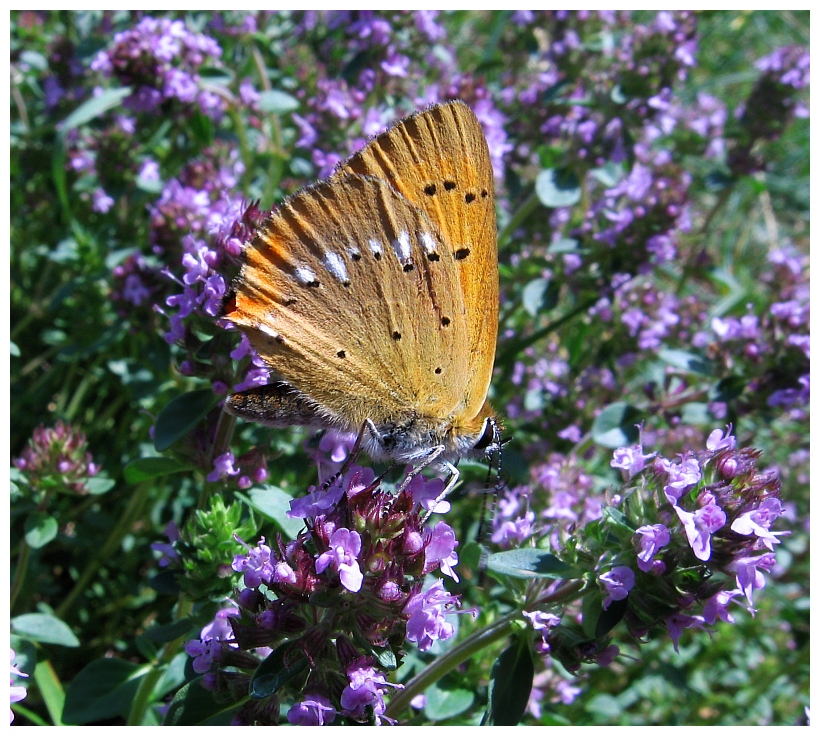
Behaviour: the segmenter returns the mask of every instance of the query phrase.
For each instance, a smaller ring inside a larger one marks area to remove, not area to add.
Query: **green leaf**
[[[154,445],[157,451],[162,452],[170,448],[173,443],[184,436],[204,418],[216,402],[216,397],[211,389],[204,389],[186,393],[172,399],[162,410],[156,420]]]
[[[202,686],[202,678],[200,677],[187,684],[177,692],[165,716],[164,726],[230,725],[235,711],[239,707],[236,703],[232,702],[227,705],[216,700],[212,690],[205,690]]]
[[[538,278],[529,282],[524,288],[522,294],[522,302],[525,309],[531,316],[536,316],[539,312],[554,308],[557,302],[557,294],[555,289],[551,288],[551,280],[542,278]]]
[[[133,663],[120,659],[108,658],[93,661],[76,675],[68,689],[63,714],[63,721],[68,724],[79,725],[87,724],[119,716],[126,717],[138,688],[141,677],[148,670]]]
[[[119,106],[122,100],[133,92],[129,86],[105,90],[102,94],[91,98],[82,104],[69,115],[58,127],[63,135],[70,130],[86,123],[103,114],[109,110]]]
[[[13,341],[10,341],[10,355],[13,357],[20,357],[21,353],[19,346]]]
[[[595,630],[595,638],[599,639],[607,635],[623,618],[626,612],[628,605],[628,598],[611,601],[609,607],[604,610],[602,609],[596,623]]]
[[[728,376],[709,389],[708,398],[710,402],[729,402],[739,397],[743,392],[747,384],[747,380],[739,376]]]
[[[425,698],[424,713],[427,718],[434,721],[445,720],[457,716],[470,708],[475,700],[475,696],[473,691],[458,687],[450,688],[442,687],[437,683],[425,690]]]
[[[43,613],[31,613],[19,616],[11,620],[12,631],[30,640],[43,643],[54,644],[69,647],[78,647],[80,642],[69,627],[64,622],[52,615]]]
[[[709,376],[713,374],[713,366],[712,362],[696,354],[681,350],[663,349],[659,349],[657,353],[659,358],[669,365],[679,369],[698,374]]]
[[[533,578],[566,579],[573,579],[579,577],[578,571],[564,563],[552,554],[533,548],[523,548],[525,549],[509,550],[489,555],[487,566],[488,571],[511,577],[528,579]]]
[[[34,681],[45,704],[54,725],[59,726],[65,725],[62,719],[66,695],[61,682],[50,660],[44,660],[37,663],[34,672]]]
[[[714,421],[708,403],[702,402],[688,402],[681,407],[681,422],[686,425],[701,426],[709,425]]]
[[[300,108],[300,103],[298,99],[284,92],[277,90],[271,90],[260,93],[258,103],[260,110],[266,112],[280,115],[295,111]]]
[[[488,694],[488,707],[481,725],[496,726],[517,726],[524,714],[532,688],[534,669],[528,636],[521,636],[498,657],[492,668]]]
[[[204,147],[212,144],[214,139],[214,125],[213,120],[207,115],[197,110],[189,117],[188,128],[192,133],[194,138],[200,146]]]
[[[623,166],[610,161],[603,166],[598,168],[594,168],[589,171],[591,175],[607,188],[612,188],[620,181],[624,173]]]
[[[591,431],[591,436],[597,444],[613,449],[634,444],[639,440],[639,434],[638,425],[643,417],[639,410],[625,402],[616,402],[606,407],[595,419]]]
[[[248,504],[274,522],[289,539],[295,539],[299,532],[303,529],[305,524],[304,520],[287,516],[292,496],[276,486],[268,485],[259,488],[253,488],[248,495]]]
[[[551,168],[540,172],[536,178],[535,191],[541,203],[550,208],[568,207],[576,204],[580,201],[582,194],[580,183],[574,172],[567,168]]]
[[[574,253],[578,253],[578,240],[571,238],[561,238],[552,242],[551,242],[547,249],[547,252],[553,254]]]
[[[144,635],[153,642],[162,644],[167,643],[185,635],[195,626],[195,620],[189,617],[172,623],[152,626],[146,630]]]
[[[86,479],[84,486],[90,495],[101,495],[112,489],[115,485],[115,481],[113,479],[103,476],[97,476]]]
[[[277,692],[282,686],[302,672],[308,666],[308,661],[300,649],[290,642],[281,645],[268,656],[260,665],[252,677],[249,688],[249,694],[251,698],[265,698]]]
[[[124,469],[124,475],[126,482],[133,485],[148,480],[191,469],[190,466],[175,459],[164,457],[144,457],[129,462]]]
[[[26,518],[25,525],[25,539],[27,544],[33,549],[38,549],[46,545],[56,537],[58,532],[58,524],[56,519],[52,516],[43,512],[34,512]]]

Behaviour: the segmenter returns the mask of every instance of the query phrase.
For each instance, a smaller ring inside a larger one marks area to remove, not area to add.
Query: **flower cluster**
[[[259,667],[259,659],[248,660],[248,651],[268,647],[295,672],[308,667],[307,682],[287,714],[290,723],[318,725],[333,722],[338,714],[355,721],[384,720],[384,695],[390,686],[384,674],[401,659],[405,640],[415,643],[422,652],[455,634],[445,615],[456,612],[460,601],[445,590],[441,579],[424,589],[424,577],[436,569],[457,581],[454,567],[458,561],[454,531],[442,520],[431,529],[422,528],[422,512],[433,506],[442,490],[442,481],[409,476],[400,492],[393,495],[382,489],[372,470],[353,466],[303,497],[292,501],[289,517],[305,519],[308,528],[293,541],[270,544],[263,538],[233,559],[233,569],[242,575],[244,587],[237,595],[238,611],[229,618],[230,627],[219,636],[211,635],[187,646],[198,673],[238,663],[243,656],[244,669]],[[251,710],[239,709],[238,722],[267,722],[256,702]],[[213,689],[226,690],[226,674],[206,680]],[[287,691],[276,692],[278,699]]]
[[[187,105],[195,104],[204,113],[213,117],[221,116],[225,104],[216,94],[202,87],[198,71],[204,64],[216,61],[223,52],[213,38],[189,31],[182,20],[149,17],[144,18],[133,28],[115,35],[111,49],[100,51],[90,68],[107,76],[116,76],[121,83],[133,89],[124,102],[127,107],[139,112],[151,112],[171,100]]]
[[[13,463],[24,475],[29,485],[34,491],[63,490],[81,495],[88,494],[88,480],[99,473],[100,467],[94,462],[91,454],[87,449],[87,442],[85,434],[70,424],[59,421],[52,427],[40,426],[35,430],[31,439],[18,458],[14,459]]]
[[[594,584],[581,590],[581,596],[596,598],[596,604],[584,603],[583,614],[573,614],[573,605],[562,611],[555,603],[559,584],[549,586],[524,614],[537,634],[536,652],[558,660],[573,673],[586,661],[606,667],[620,651],[606,635],[621,620],[637,642],[655,627],[665,626],[676,649],[684,628],[705,629],[719,620],[733,622],[730,603],[743,601],[752,614],[755,593],[766,585],[765,575],[775,567],[774,549],[785,532],[772,531],[773,523],[786,511],[780,500],[780,483],[774,473],[756,469],[759,452],[749,448],[737,449],[735,436],[715,429],[706,440],[706,449],[700,452],[687,451],[673,460],[644,452],[642,444],[616,449],[611,465],[622,471],[626,485],[610,498],[610,505],[588,508],[594,498],[585,493],[572,493],[560,480],[572,471],[565,462],[542,466],[539,485],[549,489],[552,504],[535,525],[532,511],[509,513],[510,499],[522,494],[509,493],[495,528],[498,536],[525,525],[540,549],[546,540],[556,556],[580,570],[586,570]],[[525,493],[529,504],[540,490],[535,483]],[[579,623],[595,614],[602,620],[597,623]],[[588,631],[603,632],[590,639]]]

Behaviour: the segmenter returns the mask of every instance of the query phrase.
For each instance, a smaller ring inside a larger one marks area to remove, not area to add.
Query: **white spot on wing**
[[[295,277],[301,284],[306,285],[312,284],[316,281],[316,277],[312,270],[308,267],[300,266],[295,269]]]
[[[267,325],[263,323],[257,324],[257,329],[267,335],[275,339],[277,339],[279,336],[277,332]]]
[[[420,240],[423,248],[428,255],[437,251],[437,245],[435,240],[431,234],[427,232],[422,232],[420,236]]]
[[[371,239],[369,242],[369,246],[372,253],[377,256],[381,256],[382,252],[383,252],[382,245],[375,240]]]
[[[411,250],[410,241],[408,233],[403,231],[399,235],[397,239],[392,244],[395,251],[400,261],[403,262],[410,260],[411,256]]]
[[[324,264],[327,269],[335,278],[343,283],[348,283],[349,281],[345,265],[342,259],[337,253],[330,252],[325,255]]]

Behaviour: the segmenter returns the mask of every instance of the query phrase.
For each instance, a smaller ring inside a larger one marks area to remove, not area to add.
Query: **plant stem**
[[[470,636],[445,654],[416,676],[392,697],[385,711],[385,717],[396,718],[407,708],[414,697],[463,662],[469,659],[478,652],[509,635],[513,631],[514,623],[520,616],[520,611],[516,610]]]

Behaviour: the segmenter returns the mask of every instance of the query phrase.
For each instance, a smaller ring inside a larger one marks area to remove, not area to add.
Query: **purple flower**
[[[681,458],[679,463],[674,463],[664,458],[660,460],[660,468],[668,474],[668,481],[664,488],[664,492],[670,504],[676,506],[679,499],[701,480],[702,474],[699,464],[693,456],[687,454]]]
[[[766,582],[762,572],[758,568],[769,573],[776,563],[775,555],[770,552],[754,557],[745,557],[736,559],[727,566],[728,570],[735,572],[738,586],[746,597],[751,607],[753,603],[753,594],[755,590],[764,588]]]
[[[454,565],[458,564],[458,556],[454,551],[458,543],[455,533],[449,525],[442,521],[435,526],[427,540],[425,548],[425,570],[432,569],[438,562],[441,572],[459,582],[458,576],[453,569]]]
[[[719,619],[728,623],[734,623],[734,619],[727,609],[733,598],[743,593],[738,589],[728,591],[721,591],[705,601],[703,607],[703,617],[706,623],[712,625]]]
[[[654,457],[655,453],[644,455],[640,443],[629,447],[622,447],[615,450],[613,454],[613,459],[610,463],[611,467],[618,468],[626,471],[628,477],[631,478],[646,467],[646,460]]]
[[[440,478],[428,479],[419,474],[415,476],[407,486],[407,490],[410,494],[414,502],[430,513],[445,514],[450,510],[451,504],[444,499],[439,499],[445,486],[444,480]]]
[[[23,700],[27,694],[25,687],[14,684],[14,677],[10,677],[10,702],[13,703]],[[20,677],[29,677],[26,673],[22,672],[15,666],[14,662],[16,658],[16,654],[14,650],[10,648],[10,675]],[[10,724],[14,719],[14,713],[10,709]]]
[[[169,543],[151,543],[150,548],[161,553],[161,556],[157,564],[161,568],[166,567],[170,564],[179,562],[179,555],[175,548],[175,543],[179,541],[181,537],[178,528],[175,523],[172,521],[167,524],[164,534],[169,538]]]
[[[216,639],[212,639],[207,641],[192,640],[186,643],[185,648],[186,653],[194,660],[192,664],[194,671],[199,674],[203,674],[209,671],[214,662],[219,662],[221,657],[222,647],[221,643]]]
[[[209,482],[216,482],[226,476],[234,476],[239,475],[240,470],[234,467],[235,458],[232,452],[227,452],[217,457],[214,461],[214,470],[205,478]]]
[[[217,611],[213,620],[202,628],[200,635],[202,641],[216,640],[223,641],[230,640],[233,636],[233,630],[228,620],[230,618],[239,616],[239,609],[235,607],[228,607]]]
[[[632,569],[627,566],[616,566],[599,576],[599,582],[603,583],[607,596],[603,603],[603,608],[607,610],[611,602],[625,599],[634,586],[635,580],[635,575]]]
[[[344,487],[339,481],[326,490],[312,491],[305,496],[297,499],[291,499],[290,508],[286,515],[290,518],[312,518],[325,513],[333,509],[344,494]]]
[[[681,613],[676,613],[666,619],[666,623],[669,634],[673,641],[675,651],[679,652],[678,645],[683,629],[692,628],[704,629],[705,621],[702,616],[692,616]]]
[[[372,707],[377,726],[381,723],[382,717],[385,709],[384,696],[387,686],[401,689],[404,685],[388,683],[383,673],[377,671],[365,658],[361,658],[347,670],[349,685],[343,690],[340,700],[343,709],[350,715],[356,717],[361,717],[368,706]],[[384,720],[392,722],[389,718]]]
[[[241,540],[237,540],[248,549],[248,554],[238,554],[234,558],[231,566],[233,570],[244,574],[244,583],[249,588],[256,589],[262,584],[273,580],[275,572],[275,567],[271,548],[265,544],[265,538],[261,537],[257,547],[251,548]]]
[[[409,641],[416,642],[420,651],[425,651],[431,647],[435,641],[448,639],[455,634],[454,626],[446,621],[445,614],[455,613],[459,602],[457,597],[451,595],[445,590],[441,579],[437,579],[427,590],[411,596],[405,605],[403,611],[409,616],[406,629],[406,637]],[[471,610],[459,611],[459,613],[475,613]]]
[[[772,524],[784,511],[779,499],[775,498],[766,498],[757,508],[744,513],[736,519],[731,526],[732,531],[745,536],[754,534],[757,538],[761,539],[766,547],[770,550],[774,549],[773,545],[780,541],[777,537],[787,532],[773,532],[769,531]]]
[[[642,526],[636,530],[636,534],[640,535],[640,550],[637,556],[639,569],[645,572],[651,572],[658,571],[658,566],[663,567],[663,563],[654,559],[658,552],[670,542],[671,536],[667,527],[662,524]]]
[[[561,621],[561,617],[554,614],[541,611],[532,611],[534,612],[523,611],[523,616],[528,619],[533,629],[537,631],[547,629],[558,625]]]
[[[320,574],[331,565],[335,571],[339,572],[342,585],[351,592],[358,592],[361,588],[363,581],[363,576],[357,560],[362,544],[360,535],[356,532],[343,527],[335,530],[329,541],[330,548],[316,557],[316,573]]]
[[[734,449],[736,445],[736,438],[731,435],[731,427],[727,427],[725,437],[721,430],[717,429],[712,431],[707,439],[706,444],[707,449],[713,452],[717,452],[726,449]]]
[[[690,545],[696,557],[703,561],[709,560],[711,553],[711,534],[723,527],[726,522],[726,513],[714,503],[709,503],[693,513],[687,512],[675,504],[674,508],[682,523]]]
[[[381,63],[381,67],[384,72],[390,76],[397,77],[406,77],[408,73],[408,68],[410,64],[410,59],[406,56],[398,53],[394,50],[390,50],[388,57]]]
[[[114,199],[107,195],[103,189],[97,187],[92,194],[92,208],[95,212],[104,213],[108,212],[114,204]]]
[[[335,720],[336,710],[331,704],[329,699],[323,695],[314,693],[306,693],[302,701],[294,704],[287,713],[287,719],[292,725],[307,726],[318,726],[329,725]]]

